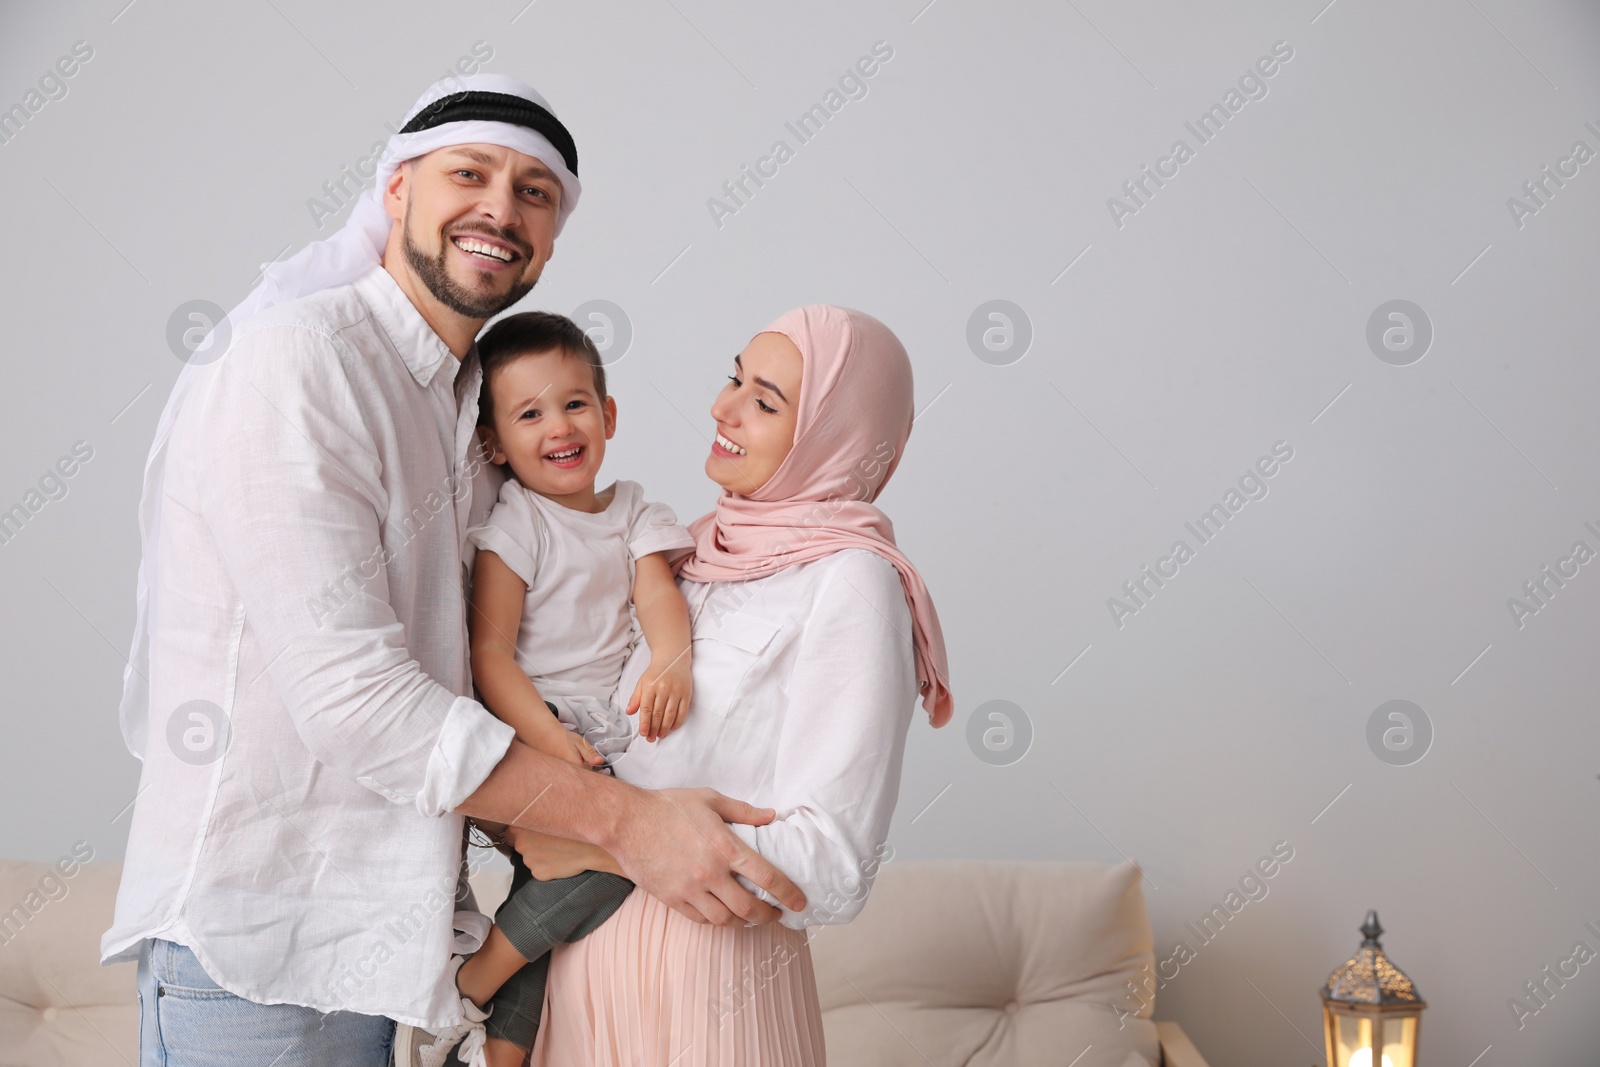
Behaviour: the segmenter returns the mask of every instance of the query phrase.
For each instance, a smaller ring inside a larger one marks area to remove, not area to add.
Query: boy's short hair
[[[591,338],[570,317],[548,312],[522,312],[500,319],[477,340],[478,355],[482,372],[482,383],[479,401],[479,425],[491,425],[493,416],[492,380],[499,370],[519,357],[556,350],[569,357],[580,359],[590,367],[598,397],[602,400],[607,396],[604,366],[599,351]]]

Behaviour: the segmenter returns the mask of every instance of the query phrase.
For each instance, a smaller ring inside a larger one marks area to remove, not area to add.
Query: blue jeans
[[[154,938],[143,947],[137,967],[140,1004],[140,1066],[150,1067],[388,1067],[396,1027],[392,1019],[349,1012],[324,1013],[298,1005],[261,1005],[223,990],[206,973],[189,949],[169,941]]]

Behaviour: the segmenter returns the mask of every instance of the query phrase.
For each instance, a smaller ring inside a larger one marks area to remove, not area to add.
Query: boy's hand
[[[692,693],[692,687],[689,652],[686,648],[683,653],[660,667],[654,658],[637,683],[626,709],[627,714],[639,713],[639,735],[649,740],[655,740],[668,734],[680,724],[687,713]]]
[[[599,765],[605,762],[605,758],[584,738],[578,732],[564,728],[560,731],[562,736],[552,750],[545,750],[548,754],[586,767]]]

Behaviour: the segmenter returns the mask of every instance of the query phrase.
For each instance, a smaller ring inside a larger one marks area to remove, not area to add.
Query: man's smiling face
[[[401,165],[389,187],[389,210],[392,218],[400,210],[403,250],[408,267],[442,305],[467,318],[485,320],[513,304],[533,288],[552,253],[562,190],[558,177],[540,160],[494,144],[469,144],[439,149]]]

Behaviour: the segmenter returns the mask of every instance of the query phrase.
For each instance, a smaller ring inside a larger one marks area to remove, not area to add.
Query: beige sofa
[[[1152,938],[1135,868],[1126,864],[896,861],[883,865],[868,904],[853,924],[819,929],[812,943],[832,1067],[1002,1067],[1047,1064],[1076,1067],[1207,1067],[1175,1024],[1155,1024],[1127,986],[1152,964]],[[65,878],[50,864],[0,861],[0,901],[16,904],[0,916],[0,1067],[67,1067],[137,1063],[137,1002],[133,964],[98,967],[98,942],[110,919],[120,864],[88,864]],[[491,910],[507,891],[508,872],[488,869],[473,876],[475,893],[483,909]]]
[[[1176,1025],[1149,1020],[1151,997],[1137,995],[1141,982],[1154,973],[1152,934],[1140,888],[1140,873],[1130,864],[950,861],[884,864],[863,912],[850,925],[821,928],[811,940],[832,1067],[1001,1067],[1047,1064],[1076,1067],[1157,1067],[1206,1067]]]

